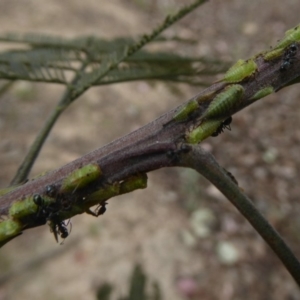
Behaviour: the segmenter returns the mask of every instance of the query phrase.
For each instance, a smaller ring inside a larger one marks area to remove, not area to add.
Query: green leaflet
[[[102,173],[101,169],[100,168],[97,164],[89,164],[85,166],[74,171],[63,180],[60,192],[72,192],[75,190],[80,189],[86,186],[95,180],[96,180],[101,177]]]
[[[244,92],[244,88],[240,85],[236,84],[232,85],[230,85],[225,88],[223,92],[220,93],[214,98],[205,112],[202,116],[201,119],[220,119],[224,118],[229,115],[231,115],[231,111],[240,101],[243,96]]]
[[[257,66],[253,59],[246,60],[248,61],[238,60],[225,74],[223,80],[224,81],[228,83],[235,83],[240,82],[246,78],[250,76],[257,70]]]
[[[250,99],[250,101],[255,101],[268,95],[274,92],[274,88],[270,86],[268,87],[266,87],[260,90],[253,95]]]
[[[222,123],[222,120],[209,120],[205,121],[198,127],[192,131],[187,135],[186,140],[188,143],[195,144],[199,143],[205,139],[209,137],[214,133],[216,132],[216,131]]]
[[[0,247],[11,238],[18,235],[22,232],[22,224],[19,222],[15,220],[10,219],[6,219],[0,223]]]
[[[198,100],[192,99],[194,100],[189,101],[185,106],[179,109],[179,111],[177,111],[173,117],[173,121],[174,120],[178,122],[179,122],[187,120],[191,113],[198,109],[199,105],[197,101]]]
[[[274,49],[283,48],[284,48],[294,42],[300,41],[300,24],[295,27],[286,31],[285,36],[275,47]]]

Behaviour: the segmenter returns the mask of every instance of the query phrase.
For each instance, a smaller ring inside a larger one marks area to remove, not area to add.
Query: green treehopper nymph
[[[11,219],[6,219],[0,223],[0,247],[6,242],[10,239],[20,234],[21,234],[23,226],[22,225],[19,221]]]
[[[222,80],[228,83],[236,83],[240,82],[249,77],[257,70],[257,66],[254,60],[250,59],[246,61],[242,60],[238,60],[225,74],[223,79]]]
[[[100,168],[97,164],[89,164],[85,166],[74,171],[63,180],[60,192],[72,192],[75,190],[80,189],[84,187],[101,177],[102,173],[101,169]]]
[[[178,110],[173,117],[172,121],[173,120],[179,122],[181,122],[187,120],[192,113],[199,108],[199,104],[198,104],[197,100],[193,99],[194,100],[189,101],[186,105]]]
[[[9,216],[14,219],[21,219],[28,216],[33,215],[37,213],[39,208],[39,204],[36,203],[36,195],[30,195],[32,196],[28,196],[24,199],[19,200],[13,203],[10,208],[9,211]],[[43,200],[46,205],[50,205],[50,204],[55,202],[55,200],[56,199],[45,196]]]
[[[186,137],[186,141],[191,144],[195,144],[199,143],[210,136],[215,133],[222,124],[222,120],[204,120],[202,124],[195,129],[190,132]]]
[[[233,108],[238,105],[244,93],[244,89],[241,85],[235,84],[234,85],[230,85],[225,88],[223,92],[220,93],[214,98],[205,112],[201,117],[201,119],[223,119],[230,115]]]
[[[274,88],[270,86],[268,87],[263,88],[255,93],[250,99],[251,101],[255,101],[260,99],[274,92]]]
[[[283,48],[284,48],[287,46],[288,46],[294,42],[296,42],[300,41],[300,24],[295,27],[287,31],[286,30],[285,36],[282,40],[278,42],[274,49]]]

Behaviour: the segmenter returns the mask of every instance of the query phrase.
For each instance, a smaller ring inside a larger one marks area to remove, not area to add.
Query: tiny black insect
[[[45,205],[43,198],[39,194],[35,194],[33,197],[33,199],[34,203],[38,206],[38,210],[36,215],[37,219],[40,219],[44,221],[42,222],[46,222],[46,221],[51,213],[53,213],[53,209],[48,206]]]
[[[46,194],[50,197],[54,197],[56,193],[55,186],[52,185],[48,185],[46,188]]]
[[[58,235],[63,239],[67,238],[69,234],[67,227],[67,225],[63,222],[65,221],[59,221],[58,217],[59,211],[58,209],[49,205],[45,205],[45,201],[43,199],[40,194],[36,194],[32,197],[34,202],[38,207],[37,218],[42,220],[45,224],[47,220],[53,233],[56,241],[58,242]],[[52,192],[52,186],[48,186],[47,189],[48,190]]]
[[[67,227],[69,223],[69,221],[66,225],[64,221],[59,221],[58,218],[58,214],[56,213],[49,217],[48,221],[50,221],[49,225],[52,233],[53,233],[55,238],[56,242],[58,242],[58,235],[63,239],[67,238],[69,236],[69,232]]]
[[[188,153],[193,148],[190,145],[183,143],[176,149],[172,150],[168,150],[166,153],[167,157],[171,159],[173,161],[178,161],[181,153]]]
[[[232,121],[232,117],[228,117],[230,118],[225,119],[217,129],[217,130],[210,136],[215,137],[222,133],[223,131],[224,133],[224,129],[226,129],[231,130],[231,126],[230,125]]]
[[[281,65],[280,67],[280,71],[282,72],[288,69],[292,64],[291,60],[287,59],[289,60],[284,60]]]
[[[293,43],[292,43],[287,50],[287,55],[291,56],[291,57],[296,55],[296,53],[298,49],[298,48],[297,44]]]
[[[230,172],[224,168],[223,169],[225,172],[236,185],[238,185],[238,182],[231,172]]]
[[[64,239],[68,237],[69,233],[67,228],[64,222],[60,222],[56,224],[57,228],[61,238]]]
[[[292,43],[287,49],[284,54],[283,57],[283,61],[280,67],[280,71],[283,72],[290,68],[293,63],[294,60],[298,49],[298,45],[294,43]]]
[[[96,214],[98,215],[96,216],[102,215],[106,212],[107,208],[106,210],[106,205],[109,204],[105,201],[102,203],[101,203],[99,208]]]

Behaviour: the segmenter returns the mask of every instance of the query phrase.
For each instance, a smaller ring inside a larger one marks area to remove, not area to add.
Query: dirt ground
[[[148,189],[111,199],[106,214],[98,219],[83,214],[72,219],[72,232],[62,245],[56,244],[47,226],[29,230],[0,250],[0,300],[17,299],[96,299],[96,289],[106,281],[115,286],[114,299],[127,293],[129,276],[136,263],[141,263],[150,281],[158,281],[162,289],[163,299],[179,300],[184,299],[249,299],[253,300],[278,299],[300,300],[300,292],[293,280],[265,243],[224,197],[208,182],[192,171],[180,168],[159,170],[149,174]],[[234,174],[240,185],[272,224],[282,235],[299,258],[300,256],[300,154],[300,87],[294,86],[267,97],[234,116],[232,131],[207,140],[202,146],[214,154],[220,164]],[[91,89],[69,108],[56,124],[44,147],[31,175],[62,166],[88,152],[140,127],[199,92],[199,88],[178,84],[176,93],[167,83],[142,81]],[[109,38],[120,36],[134,36],[148,32],[167,14],[186,1],[164,0],[116,0],[112,1],[96,0],[38,0],[0,0],[0,32],[37,32],[72,37],[83,35],[94,35]],[[285,31],[299,23],[299,0],[254,0],[250,1],[232,0],[211,0],[166,32],[199,40],[197,46],[176,48],[179,53],[193,55],[205,55],[230,61],[248,57],[275,44]],[[19,82],[0,99],[0,186],[5,187],[13,176],[32,141],[63,92],[62,86]]]

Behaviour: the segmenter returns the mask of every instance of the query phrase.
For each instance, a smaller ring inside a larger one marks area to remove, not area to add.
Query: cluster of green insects
[[[274,49],[263,54],[263,58],[267,61],[278,58],[283,56],[283,61],[280,67],[280,71],[284,71],[288,69],[291,65],[293,61],[295,55],[298,49],[298,47],[296,43],[300,41],[300,23],[299,25],[287,31],[286,32],[284,38],[278,42],[278,43],[274,48]]]
[[[282,58],[282,62],[279,69],[282,72],[286,71],[293,63],[299,47],[300,46],[296,43],[300,41],[300,25],[287,31],[284,38],[270,51],[265,52],[247,60],[239,60],[228,70],[220,81],[227,84],[220,93],[217,94],[210,103],[205,111],[198,120],[199,124],[197,127],[187,134],[186,139],[187,143],[198,143],[211,136],[217,136],[226,129],[230,129],[230,125],[232,118],[228,118],[229,113],[239,104],[243,97],[245,91],[241,83],[246,81],[252,77],[258,70],[256,59],[261,55],[265,61],[270,61]],[[197,115],[200,103],[210,99],[210,97],[202,98],[197,99],[193,99],[178,110],[174,115],[172,120],[178,122],[185,121]],[[273,86],[264,86],[248,100],[253,102],[274,92]]]
[[[0,244],[21,233],[23,229],[30,223],[30,219],[34,218],[40,223],[48,223],[57,241],[59,236],[63,239],[69,235],[68,224],[62,221],[61,214],[66,215],[69,210],[77,209],[74,214],[88,212],[96,216],[104,214],[106,210],[107,199],[146,186],[147,178],[145,174],[130,178],[122,182],[107,185],[95,192],[82,198],[77,204],[78,199],[74,198],[74,193],[86,187],[102,177],[102,172],[98,164],[91,163],[75,170],[60,182],[46,187],[44,191],[30,195],[26,195],[12,204],[6,217],[0,223]],[[284,72],[290,68],[295,60],[300,40],[300,25],[287,31],[284,37],[273,49],[245,61],[240,59],[228,70],[220,81],[224,83],[222,90],[217,94],[212,92],[193,99],[181,107],[175,112],[171,121],[164,125],[165,126],[172,122],[182,122],[197,117],[198,126],[186,134],[185,141],[192,144],[198,143],[211,136],[217,136],[226,129],[231,130],[232,117],[228,117],[241,102],[246,92],[242,84],[254,76],[258,69],[256,59],[261,55],[266,62],[282,59],[279,71]],[[264,86],[248,100],[255,101],[273,92],[274,88],[270,86]],[[181,149],[166,153],[170,158],[176,160],[180,153],[190,151],[190,146],[184,143]],[[199,117],[199,108],[205,102],[211,100],[203,114]],[[2,193],[0,190],[0,197],[6,193],[14,193],[15,188],[13,187]],[[89,207],[96,204],[100,204],[95,212],[90,212]]]
[[[240,102],[242,98],[244,93],[244,89],[242,85],[236,84],[231,84],[226,86],[223,91],[218,94],[211,102],[206,110],[203,114],[200,119],[200,125],[189,133],[186,138],[187,142],[193,144],[198,143],[210,136],[216,137],[226,129],[232,130],[231,129],[230,125],[232,121],[232,117],[227,117],[228,113],[237,106]]]

